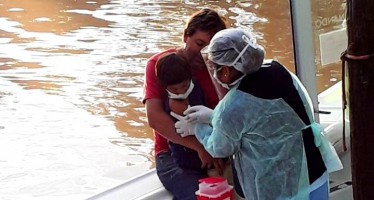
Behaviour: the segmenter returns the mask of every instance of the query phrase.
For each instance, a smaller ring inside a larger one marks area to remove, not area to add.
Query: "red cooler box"
[[[195,193],[197,197],[197,200],[233,200],[233,186],[232,186],[228,184],[226,179],[225,178],[215,177],[207,177],[209,178],[200,179],[199,182],[199,190]]]

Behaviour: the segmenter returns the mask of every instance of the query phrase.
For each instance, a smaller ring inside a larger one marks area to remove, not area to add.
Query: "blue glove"
[[[188,122],[186,117],[184,116],[179,115],[173,112],[169,113],[175,118],[178,120],[174,125],[176,129],[176,132],[182,136],[180,137],[185,137],[191,135],[195,135],[195,129],[196,125]]]
[[[200,106],[192,106],[185,110],[183,114],[186,116],[188,122],[191,123],[197,123],[197,122],[201,123],[205,123],[209,124],[210,123],[213,112],[213,110],[207,107],[199,105]]]

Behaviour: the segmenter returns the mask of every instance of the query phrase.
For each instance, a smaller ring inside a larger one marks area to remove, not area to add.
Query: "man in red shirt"
[[[173,52],[185,58],[190,63],[192,75],[202,88],[208,107],[214,108],[218,101],[217,93],[206,67],[202,56],[200,52],[202,48],[208,45],[215,33],[226,28],[224,19],[213,10],[209,9],[203,9],[193,14],[187,24],[183,37],[185,44],[184,48],[175,49],[171,49],[155,55],[150,58],[147,64],[145,73],[144,94],[143,102],[145,104],[149,126],[154,129],[155,139],[155,146],[156,168],[158,176],[166,189],[172,193],[175,199],[182,199],[189,200],[196,199],[195,193],[198,189],[198,180],[206,176],[206,169],[215,167],[219,170],[223,170],[224,164],[222,160],[212,158],[194,136],[182,138],[175,130],[174,122],[170,115],[163,110],[165,91],[161,85],[159,85],[155,72],[156,63],[161,54],[168,52]],[[172,159],[170,150],[168,145],[168,141],[187,147],[196,151],[202,163],[201,170],[187,169],[181,167]]]

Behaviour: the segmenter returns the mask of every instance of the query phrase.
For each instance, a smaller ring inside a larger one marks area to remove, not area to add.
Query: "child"
[[[173,112],[182,115],[189,105],[191,106],[196,105],[205,105],[204,96],[202,91],[195,81],[193,81],[189,66],[186,60],[180,56],[174,53],[166,53],[160,57],[156,64],[156,73],[157,79],[162,87],[166,89],[164,109],[168,113]],[[169,141],[169,145],[171,150],[173,159],[179,164],[179,166],[184,168],[201,169],[202,164],[196,151],[178,144]]]
[[[183,117],[183,113],[189,106],[200,105],[205,105],[204,96],[202,90],[196,82],[192,78],[189,65],[185,59],[174,53],[166,53],[160,57],[156,64],[156,76],[160,84],[166,91],[164,102],[164,108],[167,113],[173,112]],[[201,162],[197,152],[191,149],[169,141],[169,144],[171,151],[172,158],[176,161],[179,166],[186,169],[203,170],[206,176],[215,177],[223,177],[228,179],[229,184],[233,184],[231,167],[227,167],[224,171],[224,174],[220,174],[217,169],[213,168],[207,170],[201,169]],[[226,159],[223,159],[227,166],[231,163]],[[235,192],[235,199],[241,199]]]

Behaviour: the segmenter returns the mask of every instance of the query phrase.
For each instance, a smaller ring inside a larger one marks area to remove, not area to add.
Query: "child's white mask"
[[[191,83],[190,81],[189,87],[185,93],[181,94],[175,94],[167,90],[168,96],[171,99],[187,99],[190,94],[192,91],[194,87],[194,85],[191,79]]]

